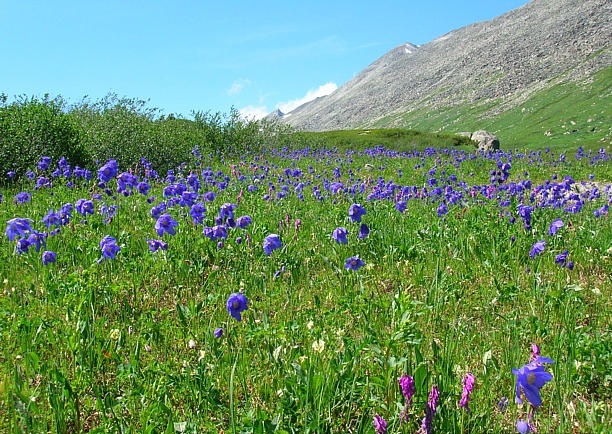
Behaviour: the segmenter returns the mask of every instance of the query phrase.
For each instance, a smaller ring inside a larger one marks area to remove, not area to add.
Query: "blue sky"
[[[85,96],[94,102],[110,93],[145,100],[166,115],[172,113],[191,119],[192,111],[228,112],[233,106],[247,116],[258,116],[279,108],[286,112],[301,102],[334,90],[392,48],[407,42],[421,45],[452,30],[468,24],[489,19],[526,4],[529,0],[493,0],[349,1],[319,0],[251,1],[247,0],[201,1],[58,0],[54,1],[0,0],[0,91],[12,100],[16,96],[60,95],[70,103],[79,103]]]

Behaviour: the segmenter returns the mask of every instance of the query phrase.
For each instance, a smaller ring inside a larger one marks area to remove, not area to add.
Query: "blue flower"
[[[275,234],[270,234],[264,239],[263,244],[263,249],[266,255],[269,256],[272,252],[274,250],[278,249],[282,247],[282,244],[279,235]]]
[[[348,213],[350,218],[352,222],[361,222],[361,217],[366,214],[366,210],[365,209],[362,205],[358,204],[352,204],[349,208]]]
[[[167,250],[168,246],[169,245],[165,242],[161,240],[155,239],[148,239],[147,242],[149,246],[149,248],[151,252],[155,252],[160,249],[163,250]]]
[[[192,218],[195,224],[199,224],[203,223],[204,217],[205,212],[206,214],[206,209],[203,203],[202,202],[198,202],[194,204],[193,204],[190,209],[190,215]]]
[[[102,259],[114,259],[116,255],[120,250],[120,247],[116,243],[116,238],[107,235],[100,241],[99,246],[102,252]]]
[[[156,222],[155,227],[157,234],[161,237],[164,233],[168,233],[171,235],[175,235],[175,228],[178,224],[169,214],[165,213],[160,216],[159,217]]]
[[[526,434],[530,432],[530,428],[528,422],[527,422],[523,420],[518,420],[516,426],[517,431],[521,434]]]
[[[524,394],[524,396],[531,405],[537,407],[542,404],[542,399],[540,395],[540,389],[553,378],[553,375],[545,370],[544,364],[550,364],[555,362],[551,359],[541,356],[532,362],[525,365],[519,369],[513,368],[512,373],[516,376],[515,391],[516,396],[515,399],[516,403],[522,404],[521,394]]]
[[[564,224],[562,220],[560,219],[555,219],[551,224],[549,228],[549,235],[554,236],[560,228],[564,226]]]
[[[219,215],[222,219],[234,218],[234,212],[233,212],[237,206],[236,204],[226,203],[220,206]]]
[[[227,227],[224,225],[216,225],[212,227],[212,235],[211,240],[227,239]]]
[[[32,229],[30,224],[31,220],[24,218],[13,218],[7,222],[7,227],[5,233],[10,241],[13,241],[16,237],[21,236],[23,237],[33,230]]]
[[[358,238],[363,239],[364,239],[369,235],[370,231],[369,227],[364,223],[363,222],[360,226],[359,235],[358,233]]]
[[[448,213],[448,208],[445,202],[441,202],[437,209],[437,213],[439,217],[440,217]]]
[[[347,244],[348,242],[347,238],[348,232],[345,227],[337,227],[332,233],[332,237],[337,243],[342,244]]]
[[[250,216],[246,215],[244,216],[238,217],[236,220],[236,226],[242,229],[244,229],[249,225],[252,223],[252,219]]]
[[[14,200],[15,203],[18,204],[26,203],[31,201],[31,194],[27,192],[20,192],[15,195]]]
[[[57,226],[55,227],[61,226],[62,223],[59,214],[52,210],[49,210],[47,214],[42,218],[42,222],[44,223],[47,228],[49,228],[53,225]]]
[[[407,206],[407,202],[405,200],[401,200],[397,202],[395,206],[396,210],[402,213],[406,210]]]
[[[544,240],[539,240],[541,241],[536,242],[531,248],[529,255],[531,258],[535,258],[535,256],[540,255],[544,250],[546,243]]]
[[[84,216],[88,214],[93,215],[94,213],[94,205],[92,201],[90,200],[82,199],[78,199],[75,203],[75,207],[77,211],[78,212]]]
[[[118,166],[115,160],[110,160],[98,170],[98,179],[105,183],[109,182],[112,178],[116,176],[118,172]]]
[[[55,263],[56,261],[56,253],[52,251],[44,251],[42,254],[42,261],[43,265],[47,265],[50,263]]]
[[[248,301],[245,295],[241,293],[232,293],[229,297],[226,304],[229,314],[238,321],[241,321],[241,313],[248,309]]]
[[[555,259],[555,263],[562,267],[564,267],[568,266],[567,258],[568,256],[568,250],[566,250],[561,253],[562,254],[557,255]]]
[[[28,235],[27,240],[29,246],[35,246],[36,251],[39,252],[41,248],[42,247],[46,246],[46,243],[47,233],[42,233],[34,230]]]
[[[51,162],[51,157],[47,156],[43,156],[40,161],[39,161],[37,166],[40,171],[44,171],[47,170]]]
[[[353,270],[355,271],[359,269],[365,265],[365,262],[362,260],[357,256],[353,256],[346,259],[345,264],[345,269],[349,270]]]

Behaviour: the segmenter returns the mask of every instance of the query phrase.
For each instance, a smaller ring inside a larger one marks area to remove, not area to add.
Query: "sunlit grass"
[[[527,417],[528,408],[515,405],[513,370],[528,362],[532,342],[556,362],[548,368],[555,378],[541,389],[543,401],[533,420],[542,432],[606,432],[612,415],[612,339],[610,328],[612,273],[612,228],[608,211],[594,215],[612,200],[609,154],[592,152],[562,156],[550,151],[475,155],[463,150],[430,150],[400,153],[379,149],[364,152],[273,151],[237,159],[204,160],[175,173],[175,180],[150,179],[150,193],[118,194],[114,177],[104,188],[81,178],[70,188],[63,177],[53,178],[53,187],[34,189],[35,179],[3,193],[0,222],[27,217],[36,231],[49,231],[40,220],[46,213],[83,198],[94,199],[95,214],[83,216],[73,211],[70,221],[49,237],[40,252],[16,253],[16,243],[3,236],[0,246],[2,296],[0,300],[0,430],[10,432],[374,432],[372,417],[377,413],[389,422],[389,432],[417,432],[432,385],[441,391],[433,424],[435,432],[514,432],[517,419]],[[201,181],[198,197],[208,209],[202,226],[194,224],[187,205],[171,204],[166,210],[178,224],[175,235],[156,234],[150,208],[173,199],[162,194],[166,185],[184,183],[191,172]],[[203,226],[230,225],[226,219],[215,221],[224,202],[235,204],[234,216],[250,215],[254,223],[243,229],[227,227],[228,238],[215,241],[203,236]],[[567,175],[577,182],[597,182],[554,205],[543,206]],[[416,394],[403,423],[404,400],[397,381],[403,373],[415,378]],[[249,305],[237,322],[225,308],[229,295],[243,291]],[[469,411],[458,407],[463,376],[470,371],[476,378]],[[103,259],[99,243],[107,234],[115,238],[120,249],[114,259]],[[501,183],[489,180],[499,161],[512,163],[508,178]],[[279,234],[283,247],[266,255],[261,244],[269,234]],[[367,210],[360,223],[351,221],[347,209],[356,202]],[[533,207],[529,230],[516,210],[520,202]],[[348,229],[348,244],[335,243],[331,234],[339,225]],[[358,256],[366,265],[356,271],[344,268],[347,257]],[[575,268],[560,267],[554,259],[566,249]],[[149,251],[148,238],[168,242],[168,250]],[[542,254],[530,259],[529,250],[539,239],[547,242]],[[56,263],[42,265],[42,250],[56,251]],[[20,191],[32,192],[31,202],[15,203],[12,198]],[[549,235],[549,224],[560,217],[565,225],[554,235]],[[117,214],[108,220],[101,209],[116,204]],[[370,228],[368,237],[358,238],[361,222]],[[496,404],[505,396],[509,407],[502,413]],[[209,190],[217,196],[210,203],[201,198]],[[583,207],[576,213],[567,210],[579,200]],[[439,215],[440,202],[446,202],[448,213]],[[400,200],[406,200],[405,212],[395,208]]]

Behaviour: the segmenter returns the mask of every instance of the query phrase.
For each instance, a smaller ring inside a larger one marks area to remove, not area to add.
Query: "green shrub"
[[[0,95],[0,169],[1,179],[7,179],[6,174],[10,171],[15,171],[17,179],[29,170],[34,169],[41,156],[48,156],[55,160],[65,156],[73,165],[88,166],[88,157],[79,143],[79,132],[71,123],[69,118],[64,109],[64,101],[58,97],[51,100],[47,94],[42,99],[22,97],[7,105],[7,95]]]

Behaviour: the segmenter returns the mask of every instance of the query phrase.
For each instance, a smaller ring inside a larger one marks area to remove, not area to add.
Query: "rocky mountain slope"
[[[297,128],[314,131],[373,127],[410,126],[406,119],[411,113],[426,116],[428,112],[450,107],[479,108],[479,117],[494,116],[517,106],[530,98],[532,94],[560,83],[586,81],[596,72],[612,66],[612,2],[608,0],[534,0],[529,3],[492,20],[473,24],[450,32],[422,46],[405,44],[391,50],[333,93],[310,102],[281,117],[284,121]],[[438,130],[452,129],[453,125],[437,125]]]

